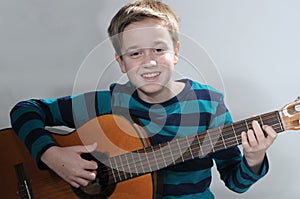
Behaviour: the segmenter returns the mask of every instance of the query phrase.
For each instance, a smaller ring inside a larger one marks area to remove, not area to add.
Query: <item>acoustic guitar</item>
[[[97,160],[98,166],[96,179],[87,186],[78,188],[73,188],[53,172],[50,170],[39,170],[30,154],[12,129],[5,129],[0,131],[0,195],[4,198],[12,199],[16,198],[29,199],[42,199],[49,198],[76,199],[80,198],[84,199],[95,198],[102,199],[106,198],[113,199],[135,198],[144,199],[160,198],[163,186],[158,170],[199,157],[204,157],[205,155],[241,144],[241,132],[246,131],[252,128],[252,121],[256,120],[262,125],[267,125],[272,126],[277,133],[287,130],[300,130],[300,100],[299,98],[294,102],[288,104],[279,110],[256,116],[227,125],[184,137],[176,137],[171,141],[166,143],[153,146],[149,141],[145,132],[138,127],[134,126],[123,117],[115,115],[106,115],[100,116],[91,120],[75,131],[65,135],[61,135],[53,133],[49,133],[59,146],[64,146],[85,145],[98,142],[98,147],[95,152],[88,154],[84,154],[82,158]]]

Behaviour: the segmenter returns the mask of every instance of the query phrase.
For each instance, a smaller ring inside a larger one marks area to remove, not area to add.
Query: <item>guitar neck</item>
[[[132,152],[109,158],[105,164],[111,168],[112,168],[112,175],[115,182],[123,181],[131,178],[162,169],[168,166],[174,165],[196,158],[205,156],[209,154],[241,144],[241,133],[250,129],[252,129],[252,121],[255,120],[261,125],[267,125],[272,126],[277,133],[284,131],[284,128],[278,111],[276,111],[243,120],[220,127],[207,130],[207,131],[198,133],[194,135],[184,137],[176,138],[171,141],[166,143],[148,147]]]

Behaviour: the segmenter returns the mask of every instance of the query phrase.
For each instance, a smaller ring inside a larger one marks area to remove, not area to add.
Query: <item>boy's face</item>
[[[162,26],[159,20],[151,18],[129,24],[125,29],[122,36],[122,46],[121,50],[122,54],[122,60],[118,55],[116,58],[120,66],[123,73],[127,73],[128,78],[131,82],[138,90],[139,95],[145,95],[149,96],[164,92],[171,83],[172,85],[172,74],[174,67],[178,60],[179,42],[177,43],[175,48],[169,32],[164,26]]]

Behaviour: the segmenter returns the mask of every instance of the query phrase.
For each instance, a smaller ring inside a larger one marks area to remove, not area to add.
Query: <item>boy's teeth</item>
[[[156,73],[147,73],[142,75],[142,77],[147,78],[152,78],[159,75],[161,73],[157,72],[154,72]]]

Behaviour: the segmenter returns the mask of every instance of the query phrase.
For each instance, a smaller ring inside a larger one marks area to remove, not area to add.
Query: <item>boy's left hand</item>
[[[276,138],[277,134],[272,127],[265,125],[261,128],[258,122],[253,120],[252,125],[253,129],[248,130],[246,134],[246,132],[242,132],[241,137],[242,135],[242,143],[244,156],[248,164],[251,168],[253,172],[259,174],[263,161],[265,157],[266,150],[270,147]]]

